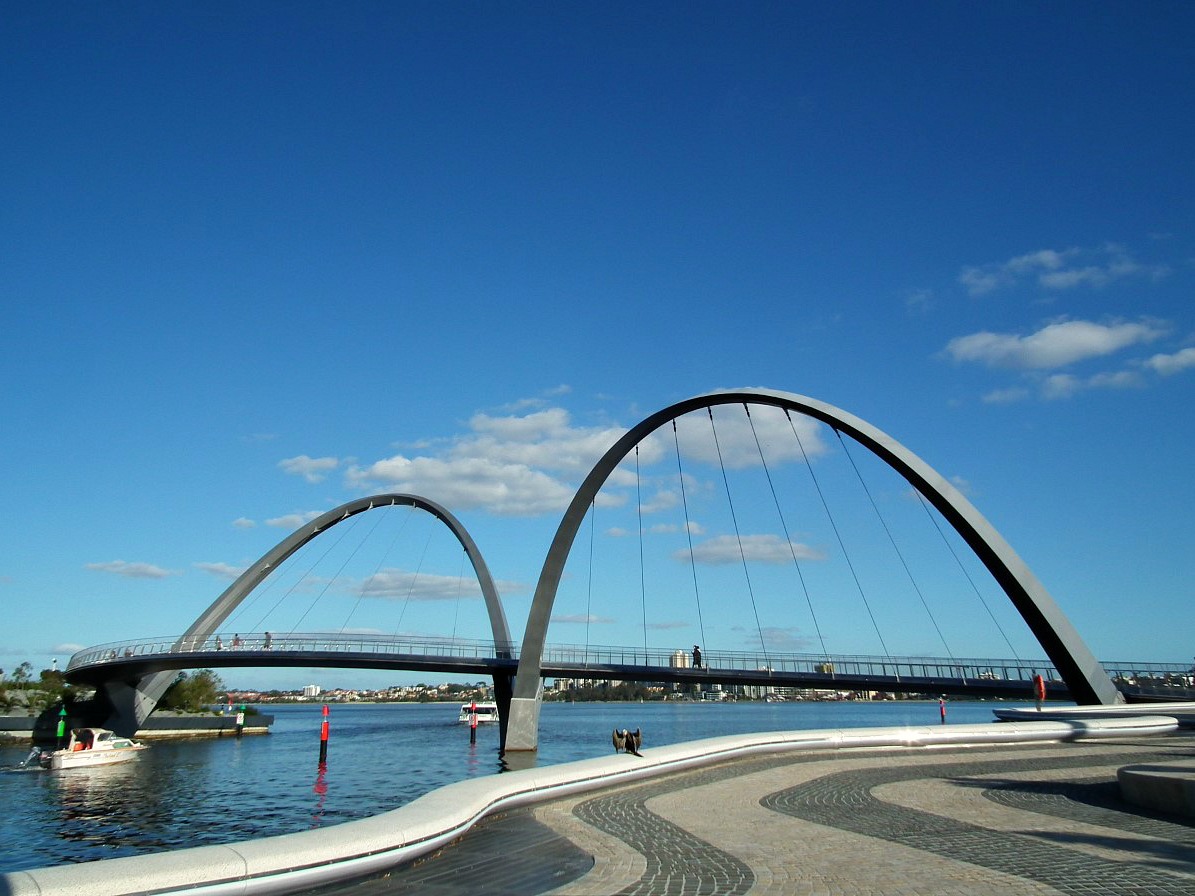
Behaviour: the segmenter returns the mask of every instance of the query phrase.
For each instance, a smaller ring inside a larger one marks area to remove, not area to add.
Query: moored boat
[[[72,730],[69,742],[64,749],[42,752],[39,761],[42,767],[54,770],[85,768],[110,765],[135,759],[143,749],[147,749],[146,745],[118,735],[108,729],[98,728],[77,728]]]
[[[478,724],[498,722],[499,718],[496,702],[479,702],[462,704],[458,722],[471,724],[474,712]]]

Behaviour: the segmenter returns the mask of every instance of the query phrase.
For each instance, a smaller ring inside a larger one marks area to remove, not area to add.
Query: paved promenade
[[[975,896],[991,894],[1195,894],[1195,826],[1190,818],[1151,812],[1121,801],[1116,770],[1129,764],[1195,762],[1195,734],[1168,736],[1014,746],[793,753],[743,758],[512,811],[483,821],[455,844],[379,879],[324,889],[341,896],[541,894],[560,896],[763,894],[855,894]]]

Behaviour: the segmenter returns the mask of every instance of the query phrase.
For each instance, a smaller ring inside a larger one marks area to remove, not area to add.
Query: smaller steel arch
[[[492,576],[477,546],[463,525],[447,509],[435,502],[417,495],[401,493],[387,493],[355,499],[326,512],[298,529],[280,542],[246,570],[199,616],[173,646],[176,651],[185,649],[189,644],[202,644],[260,582],[273,572],[282,562],[321,533],[356,514],[385,506],[408,505],[432,514],[446,524],[465,550],[475,572],[485,601],[494,638],[497,658],[511,658],[513,646],[505,613]],[[134,682],[111,682],[105,687],[114,711],[108,727],[131,736],[150,714],[177,675],[173,672],[156,672]],[[509,689],[509,682],[495,682],[499,690]]]
[[[384,506],[408,505],[432,514],[446,524],[465,550],[477,577],[487,608],[498,657],[510,657],[512,646],[507,620],[494,582],[482,555],[470,535],[456,517],[440,504],[418,495],[399,493],[386,493],[353,500],[330,510],[298,529],[264,555],[233,582],[181,637],[177,647],[181,648],[191,641],[201,641],[214,632],[248,594],[292,554],[321,533],[356,514]]]
[[[695,410],[728,404],[763,404],[794,411],[818,420],[851,437],[897,471],[941,512],[993,575],[1023,617],[1080,704],[1111,704],[1122,700],[1116,688],[1044,586],[1009,545],[971,503],[940,474],[888,434],[837,407],[799,394],[761,389],[710,392],[687,399],[660,410],[633,427],[602,456],[580,486],[563,517],[545,559],[529,613],[515,683],[507,750],[534,750],[537,740],[542,655],[552,608],[570,549],[590,504],[611,473],[642,439],[670,420]]]

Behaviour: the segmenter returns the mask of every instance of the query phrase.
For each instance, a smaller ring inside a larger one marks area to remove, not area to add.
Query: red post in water
[[[323,716],[323,720],[321,728],[321,733],[319,757],[319,765],[322,766],[326,765],[329,731],[329,706],[325,704],[322,711]]]
[[[940,698],[939,704],[940,706],[940,710],[941,724],[946,724],[946,705],[944,701],[944,698]]]
[[[475,701],[472,701],[470,711],[470,743],[472,744],[476,743],[477,716],[476,709],[476,705]]]

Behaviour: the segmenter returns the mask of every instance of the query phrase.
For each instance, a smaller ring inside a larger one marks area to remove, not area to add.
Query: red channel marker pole
[[[946,725],[946,716],[947,712],[945,703],[944,698],[940,698],[939,704],[940,710],[941,724]]]
[[[471,702],[470,721],[470,743],[475,745],[476,741],[477,717],[475,701]]]
[[[325,704],[322,711],[323,717],[321,732],[319,758],[319,764],[321,767],[326,765],[328,743],[329,731],[329,706]]]

